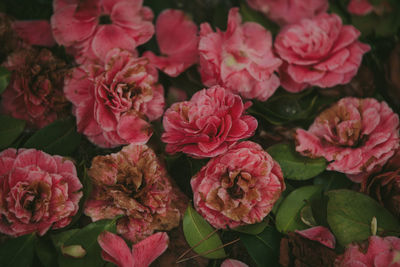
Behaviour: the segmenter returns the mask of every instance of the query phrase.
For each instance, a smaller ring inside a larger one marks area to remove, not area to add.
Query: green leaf
[[[271,267],[275,266],[279,266],[278,261],[279,255],[280,239],[281,237],[274,227],[267,226],[264,231],[257,235],[241,234],[240,235],[241,242],[243,243],[247,250],[249,254],[258,266],[267,266]]]
[[[1,150],[12,144],[21,134],[23,132],[25,125],[25,121],[16,119],[8,116],[2,115],[0,115],[0,150]]]
[[[351,190],[342,189],[328,192],[327,194],[329,198],[327,208],[327,220],[332,231],[340,244],[344,246],[352,242],[361,241],[367,239],[371,234],[371,222],[373,217],[376,216],[378,229],[378,235],[392,235],[400,233],[400,226],[398,220],[375,200],[368,196]]]
[[[15,267],[30,266],[32,262],[34,254],[34,247],[36,236],[35,232],[32,234],[26,235],[8,240],[2,244],[1,243],[0,250],[0,266]]]
[[[112,220],[102,220],[92,223],[81,229],[75,229],[63,232],[52,236],[52,240],[58,251],[58,263],[60,267],[68,267],[72,266],[77,267],[102,266],[104,263],[101,257],[101,249],[97,241],[98,236],[101,232],[105,231],[116,232],[116,222],[119,217]],[[75,258],[64,256],[62,253],[62,248],[65,247],[74,246],[79,244],[85,250],[87,254],[81,258]]]
[[[345,174],[337,172],[331,171],[327,171],[322,173],[316,177],[315,178],[313,182],[316,185],[321,185],[324,191],[328,191],[337,189],[341,189],[348,188],[353,184],[350,179],[347,178]]]
[[[10,73],[7,68],[0,66],[0,94],[2,94],[7,87],[10,81]]]
[[[233,230],[242,233],[253,235],[255,235],[259,234],[264,231],[268,224],[266,221],[262,221],[262,222],[254,224],[246,225],[237,227],[231,230]]]
[[[283,233],[286,233],[290,231],[305,229],[309,227],[301,221],[301,210],[309,203],[314,199],[321,197],[322,191],[321,187],[312,185],[313,186],[307,186],[301,187],[297,189],[292,192],[284,199],[277,212],[276,217],[276,226],[277,230]]]
[[[77,133],[74,119],[68,119],[66,120],[59,120],[54,122],[38,131],[25,142],[24,147],[29,148],[34,148],[45,151],[50,154],[55,154],[64,156],[68,156],[72,154],[78,147],[81,139],[81,134]]]
[[[326,159],[322,158],[313,159],[302,156],[294,150],[294,145],[286,144],[277,144],[272,146],[267,149],[268,153],[278,162],[282,169],[284,177],[288,179],[299,180],[306,180],[314,177],[322,172],[326,169]]]
[[[43,265],[44,266],[57,266],[57,252],[51,240],[47,235],[44,236],[39,238],[36,238],[35,247],[35,252],[38,258]]]
[[[204,239],[211,234],[214,230],[203,218],[202,216],[195,211],[192,205],[188,205],[188,207],[185,213],[183,220],[183,229],[186,240],[196,253],[203,254],[207,252],[215,249],[222,246],[222,242],[217,233],[215,233],[206,240]],[[227,257],[223,248],[222,248],[215,251],[203,256],[211,259],[217,259]],[[195,246],[202,241],[204,240],[199,246]]]

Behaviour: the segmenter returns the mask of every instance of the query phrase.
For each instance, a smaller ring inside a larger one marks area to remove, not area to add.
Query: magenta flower
[[[87,59],[99,59],[103,60],[111,49],[116,48],[124,49],[133,52],[137,46],[146,42],[151,38],[154,33],[154,27],[152,23],[153,15],[152,11],[146,7],[142,7],[142,0],[89,0],[85,1],[73,0],[55,0],[53,5],[54,13],[51,19],[51,23],[54,37],[58,44],[63,45],[71,51],[79,63],[83,62]]]
[[[146,143],[152,134],[152,129],[149,123],[162,115],[164,106],[163,86],[157,83],[158,77],[157,71],[153,65],[149,64],[147,58],[137,58],[127,51],[122,51],[115,48],[108,53],[104,65],[91,64],[82,66],[73,70],[72,77],[66,81],[64,90],[67,97],[74,105],[74,113],[77,119],[78,131],[83,133],[95,144],[102,147],[112,147],[132,143]]]
[[[379,102],[372,98],[360,99],[348,97],[342,99],[331,107],[322,112],[315,120],[308,130],[298,129],[296,133],[296,139],[297,143],[296,150],[304,155],[311,157],[323,157],[330,162],[327,169],[345,173],[351,179],[356,182],[361,182],[363,178],[367,176],[378,167],[384,165],[395,152],[399,144],[399,117],[390,108],[385,102]]]
[[[49,22],[46,20],[32,20],[28,21],[13,21],[13,29],[17,32],[18,36],[26,42],[31,45],[37,45],[49,47],[55,45],[55,41],[53,37],[51,28]]]
[[[355,76],[361,63],[363,54],[370,50],[369,46],[358,41],[360,33],[356,28],[350,25],[343,25],[340,17],[335,14],[322,14],[311,19],[304,19],[297,23],[283,28],[276,38],[275,44],[275,48],[280,57],[284,60],[284,64],[280,70],[281,74],[281,85],[287,90],[291,92],[298,92],[310,86],[318,86],[324,88],[347,83]]]
[[[17,150],[11,148],[0,152],[0,212],[2,219],[0,222],[0,232],[12,236],[20,236],[34,232],[38,232],[39,235],[44,235],[50,228],[55,229],[63,228],[69,224],[79,208],[78,202],[82,196],[82,185],[77,176],[76,169],[72,161],[66,159],[60,156],[52,156],[44,152],[33,149],[21,149]]]
[[[223,263],[222,261],[221,267],[248,267],[248,265],[240,261],[232,259],[226,259],[226,261],[225,259]]]
[[[149,51],[144,53],[144,56],[148,57],[155,66],[170,76],[175,77],[184,71],[189,67],[198,61],[198,45],[197,26],[185,13],[179,10],[169,9],[165,9],[158,17],[156,23],[156,37],[160,51],[163,56],[157,56],[153,53]]]
[[[308,239],[319,242],[327,247],[334,249],[336,244],[336,241],[334,236],[330,231],[328,228],[321,226],[317,226],[304,230],[298,231],[297,229],[295,232],[300,235]]]
[[[328,0],[247,0],[248,5],[252,8],[263,13],[266,16],[272,20],[280,25],[291,24],[299,22],[302,18],[311,18],[327,11],[329,6]]]
[[[216,156],[225,152],[239,140],[252,136],[257,127],[257,120],[253,117],[248,115],[244,115],[245,110],[252,104],[249,102],[243,103],[240,97],[218,86],[215,86],[208,89],[204,89],[194,94],[190,101],[186,101],[173,104],[165,113],[163,119],[163,124],[165,132],[162,135],[162,141],[167,143],[166,150],[169,153],[183,152],[193,157],[202,158]]]
[[[374,10],[374,6],[370,4],[368,0],[351,0],[348,5],[347,8],[348,12],[355,15],[366,15],[370,13]]]
[[[282,171],[277,162],[257,144],[249,141],[245,141],[238,144],[230,149],[225,153],[211,159],[191,180],[191,184],[194,195],[194,204],[196,209],[210,224],[216,228],[233,228],[247,224],[252,224],[260,222],[267,216],[285,188]]]
[[[147,267],[167,249],[169,239],[167,233],[156,233],[137,243],[132,246],[132,253],[122,237],[106,231],[99,235],[98,242],[102,250],[102,258],[120,267]]]
[[[233,92],[239,94],[245,98],[251,99],[255,98],[264,101],[268,99],[275,91],[279,85],[279,79],[274,73],[281,64],[281,60],[274,55],[272,51],[272,38],[270,32],[257,23],[249,22],[241,24],[241,19],[238,8],[232,8],[229,13],[228,20],[228,27],[226,32],[219,31],[214,32],[208,23],[201,24],[199,48],[200,62],[200,72],[203,83],[207,86],[220,85]]]

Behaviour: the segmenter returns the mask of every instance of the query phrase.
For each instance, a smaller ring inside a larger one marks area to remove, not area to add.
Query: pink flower
[[[362,245],[352,244],[348,246],[344,254],[338,257],[335,262],[335,267],[396,267],[400,266],[400,240],[398,237],[390,236],[386,237],[372,236],[368,239],[369,244],[367,249]]]
[[[156,36],[160,51],[163,56],[157,56],[153,53],[149,51],[144,54],[158,68],[170,76],[175,77],[184,71],[189,67],[198,61],[198,53],[197,48],[198,44],[197,27],[195,23],[183,12],[179,10],[165,9],[158,17],[156,23]]]
[[[82,196],[82,186],[77,175],[75,166],[71,161],[60,156],[52,156],[44,152],[33,149],[21,149],[17,150],[11,148],[0,152],[0,213],[2,218],[0,221],[0,232],[12,236],[19,236],[35,232],[44,235],[50,228],[55,229],[63,228],[69,224],[79,208],[78,202]]]
[[[374,9],[373,5],[370,4],[368,0],[351,0],[347,7],[348,12],[352,14],[359,15],[365,15],[372,12]]]
[[[48,21],[44,20],[33,20],[29,21],[17,21],[13,22],[13,28],[22,39],[31,45],[37,45],[49,47],[55,45],[55,41],[53,37],[50,25]]]
[[[191,183],[194,195],[194,204],[196,209],[210,224],[216,228],[234,228],[241,225],[258,223],[262,221],[269,213],[285,188],[282,171],[277,162],[257,144],[249,141],[245,141],[238,144],[227,151],[227,152],[212,159],[192,178]]]
[[[360,33],[357,29],[350,25],[342,25],[340,17],[335,14],[323,14],[311,19],[303,19],[297,24],[290,25],[284,28],[278,35],[275,42],[275,48],[280,57],[284,60],[284,64],[281,69],[282,76],[281,81],[282,86],[287,90],[291,92],[298,92],[309,86],[318,86],[324,88],[347,83],[354,77],[357,72],[361,62],[363,54],[370,50],[369,46],[358,41]]]
[[[306,238],[311,240],[316,241],[330,248],[334,249],[336,244],[336,241],[334,236],[330,231],[328,228],[321,226],[317,226],[304,230],[300,231],[296,230],[295,232]]]
[[[164,114],[163,123],[165,132],[162,135],[162,141],[167,143],[166,150],[169,153],[183,152],[197,158],[212,157],[216,156],[225,152],[239,140],[252,136],[257,127],[257,121],[254,117],[242,114],[252,104],[249,102],[243,103],[240,97],[218,86],[215,86],[208,89],[204,89],[194,94],[190,101],[186,101],[173,104]]]
[[[248,267],[248,265],[240,261],[232,259],[226,259],[221,265],[221,267]]]
[[[327,11],[329,6],[328,0],[247,0],[248,5],[252,8],[263,13],[266,16],[275,22],[281,25],[297,23],[304,18],[311,18]]]
[[[296,150],[304,155],[312,157],[323,157],[330,163],[326,169],[346,173],[354,182],[360,182],[364,177],[369,175],[376,167],[384,165],[395,152],[399,144],[399,116],[393,112],[385,102],[379,102],[372,98],[360,99],[348,97],[342,99],[331,107],[322,112],[315,120],[307,132],[299,128],[296,133],[296,139],[297,143]]]
[[[78,131],[83,133],[94,143],[102,147],[112,147],[132,143],[146,143],[153,133],[149,122],[159,118],[163,112],[164,105],[163,86],[157,83],[158,73],[154,66],[148,63],[147,58],[137,58],[127,51],[122,51],[116,48],[108,53],[104,65],[91,64],[82,66],[73,70],[72,77],[66,81],[64,90],[67,97],[74,105],[74,113],[77,118]]]
[[[199,48],[200,62],[200,72],[203,83],[207,86],[220,85],[245,98],[251,99],[255,98],[264,101],[268,99],[275,91],[279,85],[279,79],[274,73],[281,64],[281,60],[274,56],[272,49],[272,38],[270,32],[257,23],[249,22],[241,24],[241,19],[238,8],[232,8],[229,13],[228,20],[228,26],[226,32],[219,31],[214,32],[208,23],[201,24]]]
[[[123,148],[120,152],[104,156],[97,156],[93,159],[91,167],[88,172],[93,184],[93,190],[91,196],[85,204],[85,214],[91,217],[93,221],[113,218],[118,215],[126,215],[117,221],[117,232],[134,243],[144,239],[152,234],[155,230],[166,231],[178,226],[181,218],[181,214],[178,208],[178,198],[180,193],[177,189],[173,188],[165,170],[157,158],[155,153],[151,149],[144,145],[134,145],[132,144]]]
[[[153,12],[147,7],[142,7],[142,0],[89,0],[85,1],[71,0],[56,0],[53,7],[54,13],[51,19],[51,23],[54,37],[58,44],[66,46],[74,55],[80,64],[87,59],[99,59],[103,60],[111,49],[116,48],[124,49],[133,52],[137,46],[146,42],[151,38],[154,32],[154,27],[151,21],[153,18]]]
[[[138,243],[132,246],[132,253],[122,237],[106,231],[99,235],[98,242],[102,249],[102,258],[107,261],[111,262],[119,267],[143,267],[148,266],[167,249],[169,239],[167,234],[159,232],[150,236]]]

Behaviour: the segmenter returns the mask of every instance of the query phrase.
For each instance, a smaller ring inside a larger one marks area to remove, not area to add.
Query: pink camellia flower
[[[98,242],[102,250],[102,258],[107,261],[111,262],[119,267],[147,267],[167,249],[169,239],[167,233],[156,233],[137,243],[132,246],[132,253],[122,237],[106,231],[99,235]]]
[[[307,131],[299,128],[296,132],[296,139],[297,143],[296,150],[304,155],[311,157],[323,157],[330,162],[327,169],[345,173],[351,179],[356,182],[361,182],[363,178],[369,175],[376,167],[384,165],[395,152],[399,145],[399,117],[390,108],[385,102],[379,102],[372,98],[361,99],[349,97],[342,99],[331,107],[321,113]]]
[[[329,6],[328,0],[247,0],[248,5],[252,8],[263,13],[266,16],[272,20],[280,25],[291,24],[299,22],[302,18],[311,18],[327,11]]]
[[[212,225],[216,228],[234,228],[243,225],[261,222],[264,218],[271,210],[274,204],[280,196],[285,187],[283,176],[281,169],[277,162],[257,144],[249,141],[245,141],[238,144],[227,151],[227,152],[212,159],[192,178],[191,183],[194,195],[194,204],[197,211]]]
[[[160,51],[163,56],[157,56],[153,53],[149,51],[143,54],[158,68],[170,76],[175,77],[177,76],[189,67],[198,61],[198,45],[197,26],[185,13],[179,10],[169,9],[165,9],[158,17],[156,23],[156,37]]]
[[[74,0],[55,0],[53,5],[54,13],[51,19],[51,23],[54,37],[57,43],[66,47],[73,53],[79,64],[87,59],[104,59],[108,51],[114,48],[124,49],[133,52],[137,46],[146,42],[151,38],[154,33],[154,27],[151,21],[153,18],[153,12],[147,7],[142,7],[142,0],[137,0],[133,1],[129,0],[88,0],[84,1]]]
[[[164,106],[163,86],[157,83],[158,75],[156,68],[148,62],[147,58],[137,58],[129,52],[113,49],[107,55],[104,65],[88,64],[74,69],[71,78],[67,79],[64,90],[67,97],[74,105],[74,113],[77,119],[78,131],[83,133],[94,143],[102,147],[113,147],[124,144],[135,143],[146,143],[153,133],[149,122],[158,118],[162,115]]]
[[[254,117],[242,114],[252,104],[249,102],[243,103],[240,97],[218,86],[215,86],[208,89],[204,89],[194,94],[190,101],[186,101],[173,104],[165,113],[163,119],[163,124],[165,132],[162,135],[162,141],[167,143],[166,150],[169,153],[183,152],[197,158],[213,157],[225,152],[239,140],[252,136],[257,127],[257,121]]]
[[[358,41],[360,33],[356,28],[350,25],[343,25],[340,17],[335,14],[322,14],[311,19],[303,19],[297,24],[293,24],[283,28],[276,38],[275,44],[275,48],[280,57],[285,61],[280,71],[282,72],[281,84],[285,89],[291,92],[297,92],[302,90],[309,86],[318,86],[324,88],[347,83],[355,76],[361,63],[363,54],[370,50],[369,46]]]
[[[368,0],[351,0],[348,5],[347,8],[348,12],[355,15],[364,15],[368,14],[372,12],[374,8],[373,5],[370,4]]]
[[[45,20],[33,20],[29,21],[13,21],[13,29],[17,32],[18,36],[26,42],[31,45],[37,45],[49,47],[55,45],[55,41],[53,37],[51,28],[49,22]]]
[[[295,232],[304,237],[311,240],[316,241],[330,248],[334,249],[336,244],[336,241],[334,236],[330,231],[328,228],[321,226],[317,226],[308,229],[299,231],[297,229]]]
[[[396,267],[400,266],[400,240],[398,237],[390,236],[386,237],[372,236],[368,238],[368,248],[365,247],[364,244],[359,245],[355,244],[352,244],[348,246],[344,254],[338,257],[335,262],[335,267]]]
[[[229,13],[228,20],[228,26],[226,32],[219,31],[214,32],[208,23],[201,24],[199,47],[200,63],[200,72],[203,83],[207,86],[220,85],[233,92],[239,94],[245,98],[251,99],[255,98],[265,102],[275,91],[279,85],[279,79],[274,73],[281,64],[281,60],[273,55],[272,48],[272,38],[270,32],[257,23],[249,22],[241,24],[241,19],[238,8],[232,8]]]
[[[69,224],[79,208],[78,202],[82,196],[82,185],[77,176],[76,169],[72,161],[66,159],[60,156],[52,156],[44,152],[33,149],[21,149],[17,150],[11,148],[0,152],[0,213],[2,218],[0,221],[0,232],[12,236],[20,236],[34,232],[38,232],[39,235],[44,235],[50,228],[55,229],[63,228]]]
[[[232,259],[226,259],[221,265],[220,267],[248,267],[248,265],[240,261]]]
[[[111,219],[118,215],[125,215],[117,221],[117,232],[126,238],[135,243],[151,235],[155,231],[167,231],[178,226],[181,218],[181,203],[183,200],[180,192],[171,183],[164,168],[158,160],[155,153],[151,149],[144,145],[134,145],[132,144],[123,148],[120,152],[104,156],[97,156],[93,159],[91,167],[88,173],[93,185],[93,190],[91,195],[85,205],[85,214],[91,217],[93,221],[104,219]]]

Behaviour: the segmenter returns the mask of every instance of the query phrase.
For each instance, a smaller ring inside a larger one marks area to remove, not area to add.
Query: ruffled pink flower
[[[327,11],[329,6],[328,0],[247,0],[248,5],[252,8],[262,13],[270,19],[277,23],[281,25],[297,23],[304,18],[311,18]]]
[[[132,246],[132,253],[122,237],[106,231],[98,236],[98,242],[102,250],[102,258],[120,267],[143,267],[148,266],[167,249],[169,240],[168,235],[160,232],[152,235]]]
[[[197,158],[212,157],[216,156],[225,152],[238,141],[253,135],[257,127],[257,120],[253,117],[248,115],[244,115],[245,110],[252,104],[249,102],[243,103],[240,97],[218,86],[215,86],[208,89],[204,89],[194,94],[190,101],[186,101],[173,104],[165,113],[163,119],[163,124],[165,132],[162,135],[162,141],[167,143],[166,150],[169,153],[183,152]]]
[[[79,208],[78,202],[82,196],[82,186],[77,175],[76,169],[74,165],[71,161],[60,156],[52,156],[44,152],[33,149],[21,149],[17,150],[11,148],[0,152],[0,212],[1,216],[0,225],[0,232],[12,236],[20,236],[34,232],[38,232],[39,235],[44,235],[50,228],[55,229],[63,228],[69,224]]]
[[[118,215],[124,215],[117,223],[117,232],[126,238],[135,243],[151,235],[156,231],[168,231],[178,226],[181,218],[178,201],[183,201],[179,199],[181,193],[177,189],[173,187],[163,166],[162,166],[153,150],[144,145],[134,145],[132,144],[123,148],[120,152],[104,156],[97,156],[93,159],[91,167],[88,173],[93,185],[93,190],[91,195],[85,204],[84,211],[86,215],[91,217],[93,221],[104,219],[111,219]]]
[[[249,22],[241,24],[241,19],[238,8],[232,8],[229,13],[228,20],[228,26],[226,32],[219,31],[214,32],[208,23],[201,24],[199,48],[200,62],[200,72],[203,83],[207,86],[220,85],[245,98],[251,99],[255,98],[264,101],[268,99],[275,91],[279,85],[279,79],[274,73],[281,64],[281,60],[273,55],[272,48],[272,38],[270,32],[257,23]]]
[[[154,33],[154,27],[152,23],[153,15],[152,11],[146,7],[142,7],[142,0],[89,0],[85,1],[73,0],[56,0],[53,5],[54,13],[51,19],[51,24],[53,31],[54,38],[58,44],[63,45],[75,56],[76,60],[80,63],[88,59],[99,59],[103,60],[111,49],[116,48],[124,49],[133,52],[137,46],[146,42],[151,38]]]
[[[398,237],[390,236],[386,237],[372,236],[368,238],[368,250],[363,245],[352,244],[348,246],[344,254],[338,257],[335,262],[335,267],[396,267],[400,266],[400,240]]]
[[[55,45],[55,41],[53,37],[51,28],[49,22],[46,20],[33,20],[29,21],[13,21],[13,29],[17,32],[18,36],[26,42],[31,45],[37,45],[49,47]]]
[[[241,225],[252,224],[260,222],[267,216],[285,188],[282,171],[277,162],[257,144],[249,141],[245,141],[238,144],[227,151],[227,152],[212,159],[192,178],[191,183],[194,195],[194,204],[197,211],[212,225],[216,228],[234,228]]]
[[[330,231],[328,228],[321,226],[317,226],[308,229],[299,231],[297,229],[295,232],[304,237],[311,240],[316,241],[330,248],[334,249],[336,244],[336,241],[334,236]]]
[[[324,88],[347,83],[355,76],[361,63],[363,54],[370,50],[369,46],[358,41],[360,33],[356,28],[350,25],[343,25],[340,17],[335,14],[322,14],[314,18],[301,20],[298,24],[290,25],[284,28],[278,35],[275,42],[275,48],[280,57],[285,61],[280,71],[282,73],[281,84],[285,89],[291,92],[298,92],[309,86],[318,86]]]
[[[156,23],[156,37],[160,51],[163,56],[157,56],[153,53],[149,51],[144,54],[158,68],[170,76],[175,77],[184,71],[189,67],[198,61],[198,52],[197,48],[199,39],[197,33],[197,25],[183,12],[179,10],[167,9],[162,12],[158,17]]]
[[[248,265],[240,261],[232,259],[226,259],[221,265],[220,267],[248,267]]]
[[[135,143],[146,143],[152,134],[152,129],[149,123],[162,115],[164,106],[163,86],[157,83],[158,75],[156,68],[150,64],[146,58],[137,58],[127,51],[122,51],[115,48],[108,53],[104,65],[91,64],[82,66],[73,70],[72,77],[66,81],[64,90],[67,97],[74,105],[74,113],[77,119],[78,131],[83,133],[95,144],[102,147],[113,147],[124,144]]]
[[[376,167],[384,165],[395,152],[399,145],[399,117],[390,108],[385,102],[379,102],[372,98],[360,99],[349,97],[342,99],[331,107],[321,113],[307,131],[299,128],[296,132],[296,139],[297,143],[296,150],[304,155],[312,157],[323,157],[330,163],[326,169],[346,173],[350,179],[356,182],[361,182],[362,179],[370,174]]]
[[[359,15],[365,15],[371,13],[374,9],[373,5],[370,4],[368,0],[351,0],[348,5],[347,8],[348,12],[352,14]]]

